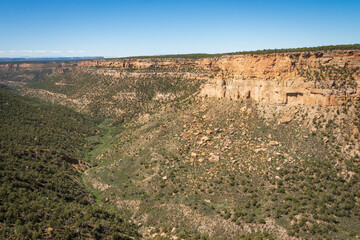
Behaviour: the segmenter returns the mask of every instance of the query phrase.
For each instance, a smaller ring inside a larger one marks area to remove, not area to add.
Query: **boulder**
[[[277,146],[280,144],[276,141],[270,141],[269,144],[269,146]]]
[[[278,125],[285,124],[285,123],[289,123],[292,119],[288,116],[285,116],[279,119],[278,120]]]
[[[207,130],[206,131],[207,134],[212,134],[213,132],[213,131],[209,129]]]
[[[221,159],[220,158],[218,155],[211,153],[209,159],[210,162],[217,162]]]
[[[207,136],[203,136],[203,138],[202,136],[200,140],[203,142],[211,141],[209,140],[211,139]]]

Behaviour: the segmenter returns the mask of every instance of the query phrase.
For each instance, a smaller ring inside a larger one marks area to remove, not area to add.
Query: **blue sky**
[[[0,57],[33,57],[56,56],[97,56],[114,57],[147,55],[194,53],[213,53],[278,48],[289,48],[311,46],[360,43],[360,0],[325,1],[313,0],[260,1],[206,0],[179,1],[171,0],[124,0],[70,0],[0,0]]]

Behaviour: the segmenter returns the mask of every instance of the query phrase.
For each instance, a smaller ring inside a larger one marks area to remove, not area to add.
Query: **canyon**
[[[0,85],[3,95],[2,106],[10,113],[4,118],[3,131],[12,134],[17,130],[9,130],[8,125],[28,111],[22,126],[27,130],[29,121],[39,130],[34,130],[27,144],[34,145],[34,154],[52,154],[43,144],[44,139],[54,136],[53,125],[49,124],[49,131],[39,136],[45,120],[50,118],[61,129],[68,129],[68,134],[58,132],[59,140],[50,140],[54,150],[62,151],[58,157],[78,173],[86,187],[96,195],[95,200],[102,206],[113,209],[134,225],[144,239],[290,239],[353,239],[359,232],[359,212],[360,100],[359,96],[360,70],[360,50],[321,51],[251,54],[227,54],[211,56],[172,56],[19,63],[0,64]],[[84,155],[66,152],[76,143],[84,143]],[[11,96],[4,90],[26,96],[9,105]],[[92,131],[89,135],[75,134],[83,127]],[[69,142],[62,150],[58,143]],[[48,106],[41,112],[40,105]],[[80,125],[72,123],[76,118]],[[60,120],[56,113],[62,113]],[[80,140],[70,140],[75,136]]]

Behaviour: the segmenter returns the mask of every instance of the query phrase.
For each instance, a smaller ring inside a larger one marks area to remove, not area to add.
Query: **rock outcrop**
[[[194,59],[172,58],[130,58],[126,59],[103,59],[99,60],[81,61],[78,64],[79,67],[110,67],[122,69],[168,69],[173,68],[171,69],[188,68],[197,67],[197,63]]]
[[[348,101],[358,101],[360,98],[359,86],[360,80],[360,51],[334,51],[327,53],[318,52],[314,53],[296,53],[253,55],[227,56],[222,57],[211,63],[211,66],[220,69],[215,79],[210,80],[202,89],[201,95],[205,97],[211,97],[237,99],[241,98],[246,99],[251,98],[259,102],[267,103],[282,104],[319,105],[321,106],[332,105],[338,105]]]
[[[99,74],[110,76],[117,78],[137,78],[141,79],[146,78],[177,78],[205,80],[209,79],[209,78],[211,74],[208,72],[195,72],[170,70],[157,72],[158,71],[148,71],[144,72],[138,71],[135,72],[131,71],[123,71],[115,69],[101,68],[95,70],[96,73]],[[93,68],[88,70],[84,70],[87,71],[94,72]]]
[[[301,80],[288,80],[284,81],[278,80],[268,80],[258,79],[254,80],[240,79],[217,79],[211,81],[202,88],[201,92],[201,96],[206,97],[228,98],[233,99],[247,99],[251,98],[262,103],[285,104],[312,105],[326,106],[327,105],[337,105],[344,102],[348,99],[355,100],[359,99],[358,91],[355,92],[358,94],[347,95],[346,92],[342,92],[337,90],[325,89],[316,89],[313,82],[305,82]]]

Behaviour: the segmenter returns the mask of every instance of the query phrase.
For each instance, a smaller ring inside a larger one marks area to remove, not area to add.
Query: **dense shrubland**
[[[81,160],[84,156],[84,149],[87,145],[86,137],[94,134],[96,129],[96,123],[91,119],[66,108],[42,103],[10,93],[0,89],[0,174],[1,178],[0,187],[0,223],[1,239],[82,239],[86,238],[99,239],[128,239],[132,236],[137,236],[136,229],[121,218],[118,214],[95,203],[95,198],[85,187],[82,181],[81,174],[90,164]]]

